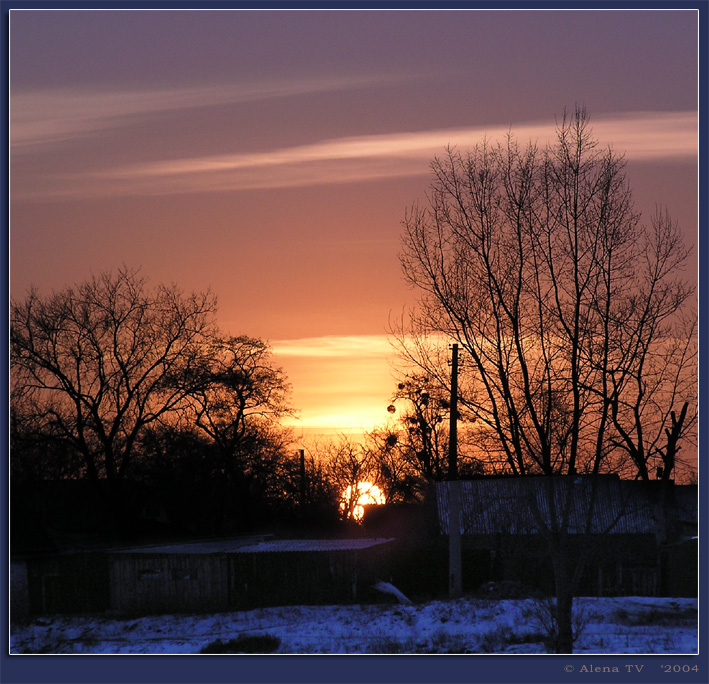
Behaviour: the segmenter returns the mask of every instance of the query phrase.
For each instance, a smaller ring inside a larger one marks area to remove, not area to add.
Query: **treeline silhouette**
[[[211,292],[185,295],[175,285],[152,288],[138,272],[124,267],[115,275],[108,273],[44,297],[32,289],[24,301],[11,304],[11,392],[10,413],[12,546],[70,543],[72,536],[125,539],[154,534],[219,534],[257,529],[268,523],[316,520],[325,525],[338,518],[338,496],[313,458],[303,459],[279,420],[290,413],[290,388],[284,372],[274,364],[269,345],[258,338],[225,336],[216,325],[216,301]]]

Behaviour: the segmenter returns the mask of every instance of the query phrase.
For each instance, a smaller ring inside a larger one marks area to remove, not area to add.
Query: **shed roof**
[[[486,478],[452,483],[459,487],[461,535],[536,534],[543,530],[564,529],[570,534],[601,533],[627,534],[653,533],[655,529],[651,502],[638,483],[623,481],[617,477],[526,477]],[[436,484],[436,506],[439,529],[443,535],[449,534],[449,495],[451,482]]]
[[[236,552],[245,553],[290,552],[323,551],[344,551],[365,549],[385,544],[395,540],[387,538],[380,539],[335,539],[327,540],[323,539],[303,540],[279,540],[265,541],[240,548]]]
[[[393,539],[293,539],[270,540],[245,538],[226,540],[215,540],[177,544],[136,547],[118,550],[123,554],[206,554],[229,553],[308,552],[341,551],[359,550],[381,545],[393,541]]]

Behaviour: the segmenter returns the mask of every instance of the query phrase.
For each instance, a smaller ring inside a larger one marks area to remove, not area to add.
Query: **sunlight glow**
[[[355,355],[359,357],[378,357],[385,356],[390,353],[392,348],[388,337],[383,335],[351,335],[349,336],[328,336],[291,340],[280,340],[272,343],[274,352],[281,356],[316,357],[347,357]]]
[[[382,491],[378,486],[368,482],[359,482],[354,490],[351,485],[346,488],[342,495],[340,506],[340,512],[350,511],[349,517],[355,521],[360,522],[364,515],[364,506],[369,505],[382,505],[386,503],[386,499]]]
[[[293,387],[292,403],[299,410],[298,417],[284,419],[284,424],[298,431],[313,428],[323,434],[334,434],[352,431],[363,432],[385,422],[388,416],[386,409],[393,385],[393,381],[389,361],[393,349],[386,335],[364,335],[360,336],[333,336],[274,341],[272,346],[277,363],[283,367]]]

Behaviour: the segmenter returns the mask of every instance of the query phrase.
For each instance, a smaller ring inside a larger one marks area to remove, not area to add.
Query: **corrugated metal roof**
[[[257,553],[280,552],[333,551],[356,550],[368,548],[393,541],[393,539],[345,539],[263,540],[256,541],[252,538],[243,539],[220,540],[164,545],[137,547],[117,550],[118,553],[129,554],[203,554],[226,553]]]
[[[313,540],[281,540],[265,541],[237,549],[236,552],[241,553],[295,552],[322,551],[343,551],[367,549],[394,541],[393,539],[350,539],[328,540],[317,539]]]
[[[563,528],[570,534],[587,533],[652,533],[655,528],[650,502],[637,484],[609,477],[510,477],[506,478],[491,478],[458,482],[460,494],[460,511],[461,533],[469,535],[534,534],[546,529]],[[449,482],[436,483],[436,498],[439,528],[443,535],[449,534]]]

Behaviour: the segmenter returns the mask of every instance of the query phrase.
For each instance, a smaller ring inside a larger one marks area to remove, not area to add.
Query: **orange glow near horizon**
[[[353,335],[349,336],[331,336],[274,342],[272,346],[276,363],[282,366],[293,386],[292,404],[299,413],[297,417],[285,420],[284,424],[298,432],[323,435],[363,433],[387,422],[388,414],[386,410],[394,384],[391,367],[392,350],[387,337],[383,335]]]

